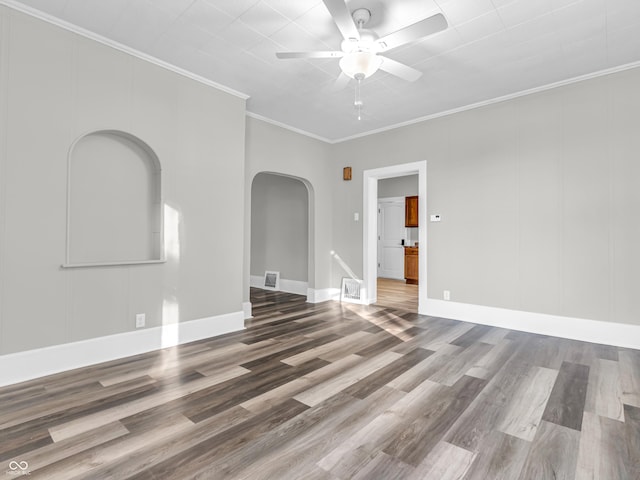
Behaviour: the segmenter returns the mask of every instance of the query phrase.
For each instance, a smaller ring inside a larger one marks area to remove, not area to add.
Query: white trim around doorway
[[[377,272],[377,226],[378,180],[417,174],[419,186],[418,194],[419,198],[419,256],[419,275],[420,279],[418,287],[419,296],[418,305],[418,313],[426,315],[427,307],[427,257],[426,253],[427,237],[427,160],[416,162],[367,170],[363,171],[363,287],[361,291],[363,299],[362,303],[369,304],[375,303],[377,298],[377,288],[376,284]]]

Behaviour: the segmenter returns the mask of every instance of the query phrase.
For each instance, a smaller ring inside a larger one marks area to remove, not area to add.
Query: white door
[[[396,198],[392,199],[383,199],[379,200],[378,209],[378,276],[381,277],[397,279],[404,279],[404,249],[402,243],[406,238],[405,217],[405,207],[404,198]]]

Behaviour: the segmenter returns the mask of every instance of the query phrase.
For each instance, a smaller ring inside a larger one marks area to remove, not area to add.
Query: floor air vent
[[[264,288],[268,289],[279,290],[279,285],[280,273],[273,271],[265,271],[264,280]]]
[[[362,281],[357,279],[344,277],[342,280],[341,297],[341,301],[356,303],[361,303],[361,289]]]

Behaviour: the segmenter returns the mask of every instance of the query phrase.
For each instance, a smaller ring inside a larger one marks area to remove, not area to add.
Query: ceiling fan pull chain
[[[360,73],[356,74],[355,78],[357,82],[355,88],[355,95],[354,106],[356,107],[358,114],[357,116],[358,120],[361,120],[361,113],[363,102],[361,96],[361,83],[364,75]]]

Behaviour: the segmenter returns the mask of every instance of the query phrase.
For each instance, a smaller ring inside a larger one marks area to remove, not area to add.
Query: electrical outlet
[[[136,314],[135,318],[136,324],[136,328],[141,328],[145,326],[146,319],[146,315],[143,313],[139,314]]]
[[[448,290],[444,290],[444,296],[443,294],[444,300],[450,300],[450,291]]]

